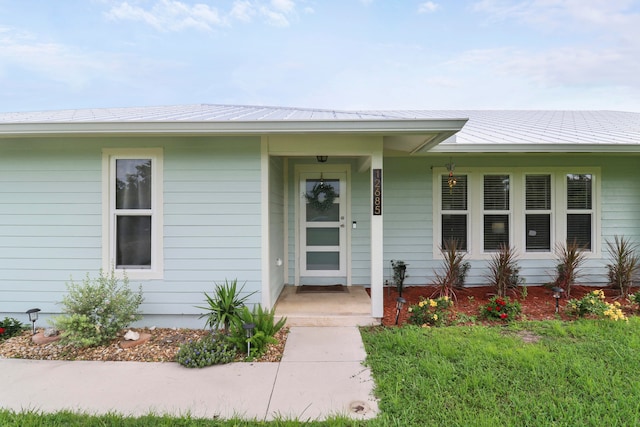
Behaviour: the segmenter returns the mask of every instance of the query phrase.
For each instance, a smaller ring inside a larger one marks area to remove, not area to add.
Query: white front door
[[[347,237],[347,208],[347,189],[346,180],[348,175],[344,172],[302,172],[300,176],[300,227],[299,231],[300,253],[300,277],[321,278],[346,277],[347,267],[346,245]],[[320,279],[317,284],[325,284]]]

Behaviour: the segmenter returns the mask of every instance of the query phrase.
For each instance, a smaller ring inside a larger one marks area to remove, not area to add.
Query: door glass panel
[[[335,222],[339,221],[339,202],[334,202],[332,206],[328,210],[322,211],[315,209],[309,204],[307,204],[306,214],[306,218],[307,222]]]
[[[336,179],[327,179],[323,180],[317,179],[307,179],[305,192],[309,196],[315,196],[314,191],[321,185],[332,187],[336,195],[333,203],[329,206],[315,206],[307,200],[306,211],[306,222],[330,222],[339,221],[339,216],[340,206],[338,198],[340,194],[340,180]],[[319,192],[317,195],[318,202],[321,204],[326,200],[323,192]]]
[[[338,246],[340,243],[339,235],[340,229],[338,228],[307,228],[307,234],[306,238],[307,246]]]
[[[307,252],[306,260],[307,262],[307,270],[340,270],[340,252]]]

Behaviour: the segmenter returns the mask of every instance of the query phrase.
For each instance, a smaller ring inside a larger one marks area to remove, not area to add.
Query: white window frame
[[[484,252],[483,226],[484,222],[483,185],[485,175],[510,175],[511,189],[510,245],[515,248],[520,259],[554,259],[557,245],[566,241],[567,221],[567,193],[566,174],[590,174],[592,178],[592,217],[592,249],[584,252],[587,258],[596,258],[601,256],[601,206],[600,183],[601,169],[597,167],[485,168],[456,168],[453,175],[466,175],[468,196],[467,259],[489,260],[494,252]],[[526,230],[525,215],[532,212],[525,209],[525,175],[551,175],[552,196],[551,223],[551,250],[547,252],[526,252]],[[442,197],[441,176],[448,176],[448,171],[444,168],[434,168],[432,177],[433,191],[433,249],[434,259],[443,259],[440,249],[441,239],[441,220],[443,212],[441,208]],[[570,213],[577,212],[573,209]]]
[[[485,172],[480,175],[481,182],[480,183],[480,191],[482,195],[481,200],[481,208],[482,212],[480,226],[481,252],[490,254],[497,252],[497,250],[487,251],[484,250],[485,245],[484,236],[485,236],[484,223],[485,216],[490,215],[507,215],[509,227],[504,231],[507,231],[510,238],[510,242],[514,240],[513,230],[514,228],[514,221],[513,208],[514,204],[513,197],[513,174],[509,172],[499,173],[501,172],[489,173]],[[485,209],[485,202],[484,181],[487,176],[502,176],[508,176],[509,180],[509,206],[507,210],[489,210]]]
[[[102,233],[102,266],[105,271],[109,271],[113,269],[118,277],[122,277],[126,271],[128,279],[140,280],[163,279],[163,150],[159,148],[150,148],[142,149],[111,148],[102,150],[102,202],[103,210]],[[151,267],[147,269],[117,269],[115,261],[116,245],[115,177],[116,172],[115,167],[116,161],[121,159],[150,159],[152,163],[151,171],[152,183],[151,209],[145,211],[145,216],[151,215]]]

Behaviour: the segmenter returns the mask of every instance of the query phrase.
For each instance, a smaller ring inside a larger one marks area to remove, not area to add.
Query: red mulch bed
[[[522,298],[520,291],[512,292],[509,296],[512,300],[516,299],[520,302],[523,314],[527,320],[536,320],[555,319],[555,301],[549,288],[545,286],[528,286],[526,298]],[[479,315],[481,306],[486,304],[491,297],[495,295],[492,287],[486,286],[479,287],[467,287],[455,290],[456,298],[453,308],[454,312],[461,313],[471,316],[475,316],[480,321]],[[410,305],[417,304],[421,297],[426,298],[437,296],[437,288],[432,286],[411,286],[404,287],[402,295],[407,301],[400,314],[399,319],[399,325],[406,323],[408,316],[407,309]],[[398,293],[395,287],[384,288],[384,312],[383,325],[394,325],[396,314],[396,300]],[[636,306],[620,298],[618,290],[604,289],[607,302],[619,301],[627,315],[637,313]],[[580,299],[587,293],[600,288],[573,285],[571,289],[571,298]],[[566,314],[564,308],[568,299],[562,297],[559,302],[560,308],[560,318],[568,321],[575,318]]]

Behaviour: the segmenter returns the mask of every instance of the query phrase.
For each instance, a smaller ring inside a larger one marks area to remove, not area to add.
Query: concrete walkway
[[[354,327],[291,327],[282,360],[278,363],[236,363],[199,369],[187,369],[176,363],[59,361],[42,361],[11,359],[0,359],[0,407],[16,411],[31,410],[54,412],[64,409],[93,414],[113,412],[134,416],[152,414],[189,415],[196,418],[233,418],[268,420],[276,419],[323,420],[334,415],[344,415],[357,419],[368,419],[376,416],[378,408],[372,393],[374,384],[369,369],[361,365],[366,355],[358,329]]]

